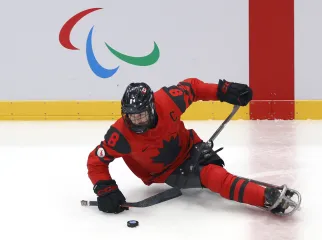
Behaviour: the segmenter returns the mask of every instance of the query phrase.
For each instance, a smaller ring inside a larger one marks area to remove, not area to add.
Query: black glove
[[[98,195],[97,199],[98,205],[99,210],[108,213],[114,213],[116,214],[124,211],[129,209],[125,207],[121,207],[122,204],[125,203],[125,198],[121,191],[119,190],[115,180],[101,180],[96,183],[93,189],[96,194]]]
[[[210,142],[210,146],[208,143],[203,142],[199,145],[199,149],[200,147],[204,147],[203,148],[200,153],[199,162],[200,165],[204,166],[209,164],[213,164],[218,165],[222,167],[225,165],[224,161],[216,154],[224,148],[220,148],[215,151],[213,149],[213,142]]]
[[[222,80],[220,78],[218,85],[217,98],[222,102],[226,102],[234,105],[245,106],[252,100],[253,94],[252,89],[245,84],[235,83],[231,83],[225,80],[226,79]]]

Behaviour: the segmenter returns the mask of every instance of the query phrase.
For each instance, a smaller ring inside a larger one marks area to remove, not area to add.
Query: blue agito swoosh
[[[94,26],[93,26],[90,31],[87,38],[86,47],[86,54],[88,63],[94,74],[101,78],[108,78],[114,75],[117,71],[119,67],[119,66],[113,69],[107,69],[100,65],[95,57],[92,46],[92,34]]]

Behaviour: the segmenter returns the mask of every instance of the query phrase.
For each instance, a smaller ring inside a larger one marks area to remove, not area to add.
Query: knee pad
[[[201,151],[200,147],[204,143],[199,143],[193,148],[190,153],[190,157],[173,172],[168,178],[165,183],[173,187],[188,188],[201,188],[205,187],[201,182],[200,176],[201,170],[205,167],[209,165],[214,165],[218,166],[222,168],[224,165],[224,161],[218,156],[217,152],[221,151],[224,148],[221,148],[215,151],[211,148],[205,149]]]
[[[182,189],[198,188],[202,188],[203,187],[200,181],[200,177],[198,175],[194,174],[185,175],[181,174],[173,174],[168,177],[165,182],[168,185],[172,187],[176,187]]]

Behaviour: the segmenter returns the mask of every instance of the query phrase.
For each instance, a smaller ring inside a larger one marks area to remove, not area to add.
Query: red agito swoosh
[[[68,49],[73,50],[80,50],[71,44],[73,43],[70,42],[70,34],[73,28],[77,23],[80,20],[85,16],[90,13],[94,11],[102,9],[103,8],[92,8],[83,11],[75,15],[66,22],[63,26],[59,34],[59,40],[62,46],[63,46]]]

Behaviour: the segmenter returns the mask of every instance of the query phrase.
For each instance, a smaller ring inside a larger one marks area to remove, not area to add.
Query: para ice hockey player
[[[225,80],[219,80],[218,84],[212,83],[206,83],[196,78],[188,78],[175,85],[162,88],[155,92],[145,83],[130,83],[126,89],[121,101],[121,109],[122,117],[110,126],[103,139],[89,155],[87,165],[89,177],[94,186],[93,190],[97,196],[98,210],[108,213],[119,213],[129,209],[121,206],[125,202],[126,198],[118,187],[116,179],[112,179],[108,166],[114,159],[122,158],[131,171],[148,186],[154,183],[165,183],[172,187],[187,188],[206,188],[213,192],[217,193],[226,199],[267,209],[273,213],[283,214],[289,205],[285,200],[277,202],[281,197],[282,191],[278,188],[262,185],[245,178],[242,178],[232,174],[225,169],[223,160],[210,146],[204,147],[198,159],[193,158],[204,142],[193,129],[186,129],[180,117],[192,103],[200,100],[205,101],[219,101],[241,106],[246,106],[252,99],[252,89],[244,84],[229,82]],[[294,194],[288,190],[282,194],[290,197]],[[197,164],[198,168],[191,168]]]

